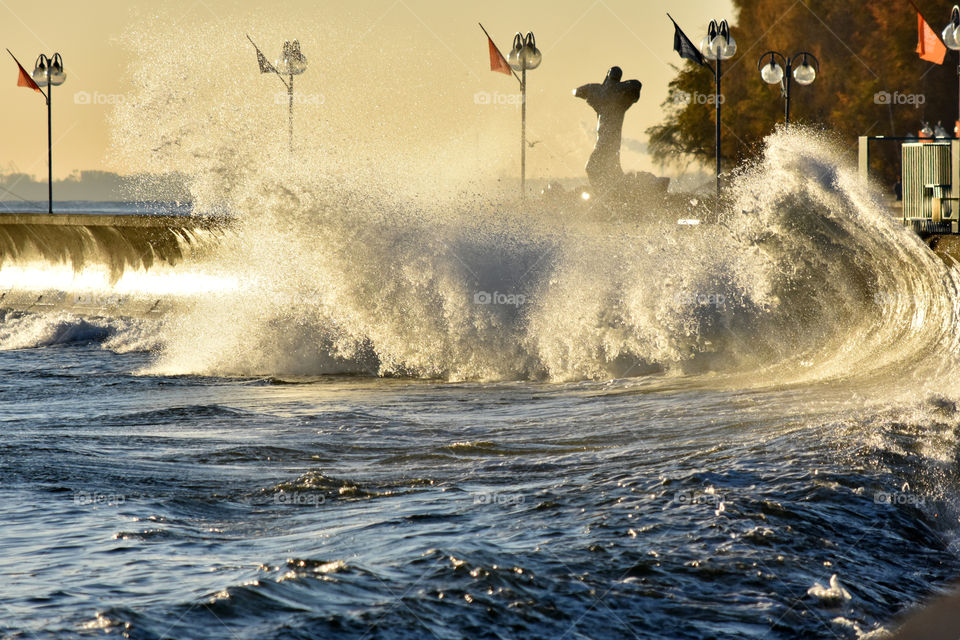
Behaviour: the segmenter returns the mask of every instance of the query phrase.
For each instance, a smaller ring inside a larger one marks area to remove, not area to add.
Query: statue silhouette
[[[586,172],[592,186],[599,192],[607,191],[624,178],[620,162],[620,151],[623,123],[626,110],[638,101],[642,85],[637,79],[622,81],[622,70],[616,66],[610,68],[603,83],[590,83],[577,88],[574,92],[575,97],[584,99],[596,112],[598,116],[597,132],[598,136],[596,145],[586,165]]]

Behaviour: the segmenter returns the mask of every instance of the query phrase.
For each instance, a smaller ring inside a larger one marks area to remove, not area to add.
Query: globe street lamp
[[[293,148],[293,116],[294,94],[293,84],[294,76],[302,74],[307,68],[307,59],[301,52],[298,40],[284,41],[281,57],[271,64],[248,34],[248,39],[257,51],[259,68],[261,73],[275,73],[287,89],[289,104],[289,145],[291,152]],[[285,80],[283,76],[289,76],[289,81]]]
[[[781,88],[781,94],[785,100],[785,125],[789,127],[790,115],[791,85],[793,80],[804,86],[812,84],[819,71],[819,63],[815,56],[808,52],[798,52],[788,59],[781,53],[774,51],[769,51],[759,56],[758,65],[763,81],[769,84],[779,84]],[[800,57],[800,64],[794,68],[794,64]],[[778,62],[778,57],[782,64]]]
[[[66,75],[63,70],[63,62],[60,53],[55,53],[52,58],[40,54],[35,64],[35,68],[31,75],[35,83],[41,87],[48,87],[45,96],[48,114],[48,212],[53,214],[52,199],[52,116],[51,109],[52,87],[61,85],[66,81]]]
[[[520,84],[521,90],[521,199],[525,198],[525,158],[527,145],[526,140],[526,93],[527,81],[526,76],[527,70],[534,70],[541,64],[542,54],[536,46],[534,34],[529,31],[525,37],[518,32],[515,36],[512,49],[507,57],[507,61],[513,69],[521,72]]]
[[[944,43],[949,49],[960,52],[960,7],[954,5],[951,12],[950,21],[945,27],[942,32],[942,39]],[[955,137],[960,137],[960,53],[958,53],[958,118],[954,133]]]
[[[718,24],[714,19],[709,23],[707,35],[703,39],[700,45],[700,50],[704,58],[715,61],[715,96],[716,118],[715,150],[716,156],[716,186],[718,201],[720,193],[721,154],[721,107],[722,103],[721,92],[721,62],[731,58],[736,54],[737,45],[735,40],[730,33],[729,26],[725,19]]]

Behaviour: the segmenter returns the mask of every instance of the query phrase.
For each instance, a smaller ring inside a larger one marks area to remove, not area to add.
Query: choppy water
[[[117,631],[134,638],[387,638],[860,637],[958,574],[956,436],[960,416],[949,401],[924,399],[889,408],[829,383],[738,391],[717,378],[656,376],[599,382],[487,384],[343,377],[291,381],[133,375],[149,356],[103,350],[99,341],[114,331],[88,329],[41,348],[0,352],[2,418],[0,544],[5,579],[0,587],[3,637],[95,637]],[[851,597],[832,601],[807,592],[835,574]]]

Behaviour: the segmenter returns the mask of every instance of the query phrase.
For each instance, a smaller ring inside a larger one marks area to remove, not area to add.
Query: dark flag
[[[669,14],[667,14],[675,28],[674,43],[673,49],[677,51],[681,58],[687,59],[693,61],[702,66],[706,66],[706,62],[702,54],[681,29]]]
[[[259,48],[247,34],[247,37],[256,50],[259,68],[261,73],[278,73],[274,66],[268,61]]]
[[[258,62],[261,73],[277,73],[276,69],[273,66],[266,58],[258,48],[257,53]]]

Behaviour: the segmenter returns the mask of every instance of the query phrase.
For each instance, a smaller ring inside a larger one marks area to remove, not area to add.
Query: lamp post
[[[813,83],[819,71],[819,63],[815,56],[808,52],[797,52],[789,59],[777,51],[768,51],[760,56],[758,63],[758,69],[764,82],[772,85],[779,84],[781,88],[781,94],[785,100],[785,126],[789,127],[790,117],[791,88],[792,80],[796,80],[798,84],[805,86]],[[794,68],[794,63],[800,57],[800,64]],[[764,59],[768,57],[768,62],[764,64]],[[782,66],[776,59],[782,61]],[[813,65],[809,64],[812,59]]]
[[[534,34],[529,31],[525,37],[518,32],[515,36],[512,50],[508,56],[507,61],[513,69],[521,72],[520,86],[521,90],[521,199],[525,199],[525,158],[527,145],[526,140],[526,104],[527,70],[534,70],[541,64],[542,54],[536,46]]]
[[[722,102],[721,93],[722,61],[732,58],[735,54],[737,47],[735,39],[731,36],[728,23],[725,19],[718,24],[714,19],[709,23],[707,35],[701,40],[700,49],[705,59],[716,61],[715,70],[715,96],[716,118],[715,150],[716,156],[716,187],[718,202],[720,193],[721,156],[721,110]]]
[[[282,50],[281,58],[276,61],[275,66],[278,75],[288,75],[289,80],[286,84],[288,91],[289,137],[289,143],[291,151],[293,147],[293,134],[294,76],[301,74],[306,70],[307,60],[301,52],[298,40],[293,41],[285,41]]]
[[[945,27],[942,32],[942,39],[945,45],[950,49],[958,52],[958,117],[954,132],[954,137],[960,137],[960,30],[960,7],[954,5],[951,12],[950,21]]]
[[[291,153],[293,149],[293,116],[294,94],[294,76],[302,74],[306,70],[307,60],[300,50],[299,40],[284,41],[281,57],[272,64],[268,61],[259,48],[248,35],[248,39],[257,51],[259,68],[261,73],[275,73],[287,89],[289,105],[288,109],[289,119],[289,146]],[[288,76],[289,80],[285,80],[283,76]]]
[[[55,53],[52,58],[40,53],[35,64],[35,68],[31,75],[35,83],[41,87],[47,86],[47,90],[44,95],[48,113],[48,212],[53,214],[52,197],[52,116],[51,109],[52,87],[61,85],[66,81],[66,75],[63,70],[63,62],[60,53]]]

